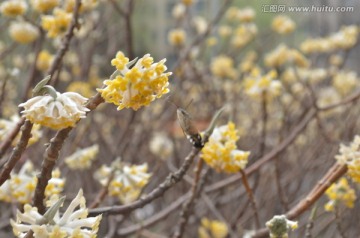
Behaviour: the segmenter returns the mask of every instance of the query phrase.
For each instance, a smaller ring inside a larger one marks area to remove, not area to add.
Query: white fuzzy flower
[[[15,201],[23,204],[31,202],[35,189],[37,182],[37,178],[36,176],[37,172],[34,168],[33,164],[28,160],[22,167],[18,173],[12,173],[11,178],[4,183],[0,188],[0,201],[9,202],[13,202]],[[65,183],[64,179],[60,178],[60,170],[56,169],[52,172],[52,178],[50,179],[45,191],[46,198],[56,194],[58,194],[62,192]]]
[[[171,154],[173,150],[173,143],[165,134],[161,133],[156,133],[152,138],[150,142],[150,151],[154,154],[158,156],[162,159],[164,160],[168,158]]]
[[[11,133],[15,127],[16,127],[20,120],[19,116],[16,114],[11,117],[10,120],[2,119],[0,119],[0,141],[2,141],[8,137],[9,133]],[[42,136],[42,132],[40,130],[40,125],[34,125],[31,132],[32,136],[27,144],[30,145],[38,141],[41,136]],[[13,141],[12,144],[14,147],[19,141],[21,133],[19,133]]]
[[[17,42],[22,44],[26,44],[30,43],[34,41],[38,38],[39,34],[38,29],[34,26],[29,23],[21,21],[14,21],[16,22],[12,22],[9,28],[9,33],[12,39]]]
[[[83,105],[88,99],[77,93],[72,92],[68,92],[61,94],[58,92],[56,92],[57,97],[55,98],[49,95],[39,96],[30,99],[24,103],[20,104],[19,107],[23,107],[26,109],[22,112],[25,116],[25,117],[33,123],[35,123],[57,130],[62,129],[68,127],[73,127],[80,118],[86,118],[86,112],[90,110]]]
[[[208,25],[206,21],[203,17],[198,16],[193,19],[193,23],[198,34],[204,34],[206,31],[208,27]]]
[[[90,167],[97,154],[99,150],[99,147],[96,143],[95,145],[79,150],[74,153],[65,159],[65,163],[72,169],[86,169]]]
[[[86,208],[85,201],[82,190],[80,190],[76,197],[72,201],[64,213],[60,216],[58,209],[53,218],[49,220],[45,215],[41,215],[36,208],[28,204],[24,205],[24,214],[18,211],[16,221],[11,219],[11,225],[13,228],[14,234],[18,237],[24,237],[29,230],[34,231],[34,237],[40,238],[55,237],[77,237],[90,238],[95,237],[102,217],[102,215],[87,218],[88,213],[88,209]],[[79,205],[79,209],[75,210],[78,207]]]
[[[175,5],[172,10],[172,15],[175,19],[179,19],[183,17],[184,17],[186,10],[186,8],[184,4],[178,3],[180,4]]]
[[[113,178],[110,183],[109,188],[109,194],[113,196],[117,196],[121,202],[125,204],[133,201],[138,198],[143,188],[148,182],[152,174],[147,173],[148,167],[146,163],[139,165],[125,165],[117,160],[110,166],[112,167],[102,166],[95,174],[95,178],[100,181],[101,184],[104,185],[108,183],[108,179],[103,179],[109,177],[113,168],[114,170],[115,168]]]

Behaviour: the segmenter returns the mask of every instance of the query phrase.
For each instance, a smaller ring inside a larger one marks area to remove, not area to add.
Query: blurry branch
[[[174,65],[170,71],[175,72],[178,67],[183,64],[183,62],[187,60],[193,48],[197,46],[203,42],[206,37],[210,34],[213,27],[218,23],[229,6],[233,0],[224,0],[222,6],[214,18],[209,24],[205,32],[197,36],[189,46],[183,50],[183,51],[179,58]]]
[[[25,118],[21,118],[14,128],[13,129],[8,135],[5,140],[1,143],[0,148],[0,161],[4,155],[6,151],[10,146],[12,142],[16,137],[19,132],[21,127],[24,123],[25,122]]]
[[[6,94],[6,86],[10,76],[7,73],[4,77],[1,87],[0,96],[0,117],[2,117],[3,108],[3,104],[5,100],[4,101]]]
[[[358,91],[341,101],[337,103],[324,107],[320,107],[319,110],[320,111],[325,111],[333,109],[343,105],[348,104],[354,102],[360,98],[360,90],[358,90]]]
[[[138,224],[124,228],[118,230],[117,234],[123,236],[129,235],[136,232],[141,229],[152,225],[164,219],[169,215],[175,210],[183,204],[186,200],[190,198],[190,192],[189,192],[179,198],[164,209],[151,217],[147,219],[140,224]]]
[[[109,0],[113,6],[114,8],[120,16],[124,17],[126,15],[124,10],[120,7],[116,1],[117,0]]]
[[[0,62],[8,55],[14,50],[15,50],[18,45],[16,42],[12,42],[12,44],[10,45],[0,53]]]
[[[277,158],[275,158],[275,169],[274,173],[275,175],[275,179],[277,190],[280,200],[280,202],[285,210],[285,211],[289,210],[289,207],[288,200],[281,184],[281,178],[280,169],[282,164],[279,161],[279,157]]]
[[[260,141],[259,156],[263,156],[264,153],[266,148],[266,140],[267,132],[266,132],[268,116],[267,107],[267,93],[265,90],[262,94],[261,110],[262,116],[262,128]]]
[[[189,217],[190,217],[193,211],[192,207],[193,208],[195,204],[195,201],[201,192],[201,190],[203,187],[204,183],[202,183],[202,186],[199,186],[200,177],[202,168],[203,168],[203,160],[200,158],[198,161],[195,171],[194,170],[195,174],[194,183],[191,189],[191,195],[189,199],[184,203],[183,208],[181,212],[179,223],[176,231],[174,235],[173,234],[173,238],[181,238],[184,234],[186,225],[187,225]],[[202,175],[203,180],[206,180],[203,178],[207,175],[205,174]]]
[[[106,185],[104,186],[96,197],[95,199],[89,207],[89,209],[92,209],[98,207],[101,203],[106,197],[109,191],[109,187],[114,177],[114,173],[115,171],[114,168],[108,177]]]
[[[312,236],[311,231],[314,225],[314,221],[317,214],[316,215],[317,211],[317,206],[315,205],[312,210],[307,224],[306,225],[305,238],[311,238]]]
[[[38,59],[38,57],[41,51],[44,41],[45,32],[40,28],[39,29],[40,35],[36,43],[34,51],[34,55],[35,55],[33,63],[31,66],[30,71],[28,75],[29,75],[26,81],[26,85],[24,91],[23,90],[22,101],[24,102],[27,100],[29,91],[32,87],[33,84],[36,77],[37,68],[36,67]]]
[[[49,76],[53,77],[54,73],[58,70],[65,54],[68,50],[70,45],[71,40],[74,35],[74,31],[78,24],[79,11],[81,4],[81,0],[76,0],[75,6],[74,7],[73,16],[70,24],[65,34],[61,45],[49,69],[46,74],[47,75],[51,75]],[[54,81],[53,80],[52,85],[54,85]]]
[[[319,181],[308,194],[306,197],[299,201],[297,205],[293,207],[290,211],[286,213],[286,217],[291,220],[296,218],[312,206],[325,192],[329,187],[347,172],[347,166],[339,164],[340,163],[335,163],[328,171]],[[265,237],[269,234],[266,228],[265,228],[258,231],[253,237],[256,238]]]
[[[130,59],[134,59],[133,42],[133,37],[132,23],[132,19],[131,19],[134,7],[134,4],[135,0],[127,0],[125,4],[126,4],[126,9],[124,10],[121,8],[115,0],[110,0],[111,3],[116,11],[120,16],[124,18],[125,24],[125,41],[127,50],[127,54]]]
[[[0,187],[10,176],[10,174],[12,170],[21,157],[22,154],[26,148],[28,142],[31,137],[31,132],[33,124],[29,121],[27,120],[21,128],[22,134],[19,142],[14,149],[9,159],[4,166],[1,172],[0,177]],[[20,122],[17,124],[20,128],[20,124],[22,121],[21,119]],[[15,131],[14,129],[13,132]]]
[[[341,238],[346,238],[345,232],[343,228],[342,229],[341,218],[340,210],[339,206],[335,205],[335,209],[334,213],[336,226],[339,234]]]
[[[240,171],[240,172],[243,184],[245,188],[249,198],[249,200],[252,206],[255,218],[255,221],[256,229],[260,229],[258,228],[262,225],[260,225],[260,221],[259,217],[258,210],[255,198],[252,190],[249,185],[247,177],[245,173],[241,168]]]
[[[116,155],[117,154],[119,155],[123,154],[124,151],[127,147],[130,142],[130,140],[124,140],[130,136],[132,131],[133,125],[136,121],[136,117],[137,113],[136,111],[130,111],[130,117],[127,122],[127,124],[122,133],[117,139],[116,142],[117,145],[121,145],[118,152],[116,152],[116,148],[115,151],[116,154],[112,154],[114,158]]]

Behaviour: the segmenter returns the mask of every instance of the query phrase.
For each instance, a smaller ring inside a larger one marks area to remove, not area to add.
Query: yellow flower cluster
[[[198,234],[199,238],[223,238],[227,237],[228,233],[228,228],[226,224],[220,221],[216,220],[210,220],[206,218],[202,218],[201,221],[201,225],[198,229]]]
[[[208,144],[207,142],[202,150],[201,157],[208,165],[214,169],[219,172],[234,173],[238,172],[246,166],[250,152],[246,151],[242,151],[237,149],[236,143],[239,138],[237,134],[234,123],[230,122],[228,124],[220,127],[216,127],[213,132],[210,138]]]
[[[39,35],[38,29],[34,26],[29,23],[21,21],[15,21],[10,24],[9,31],[10,37],[16,42],[23,44],[27,44],[31,43],[37,39]]]
[[[288,48],[285,44],[281,44],[278,46],[271,52],[266,55],[264,60],[266,66],[274,68],[279,68],[279,67],[284,65],[287,63],[293,64],[299,67],[308,67],[309,63],[305,56],[295,49],[292,49]]]
[[[48,12],[52,10],[60,4],[60,0],[31,0],[31,4],[33,9],[38,12],[43,13],[44,13]]]
[[[333,78],[332,80],[332,84],[335,89],[343,96],[348,94],[352,92],[359,84],[359,79],[356,72],[352,71],[347,72],[343,71],[336,71],[336,73]]]
[[[9,119],[11,120],[1,119],[0,120],[0,141],[1,141],[5,140],[14,128],[19,121],[20,119],[18,115],[16,114]],[[34,125],[31,132],[32,137],[29,140],[28,145],[31,145],[35,143],[39,140],[42,135],[42,133],[40,130],[40,125]],[[13,147],[14,146],[19,142],[21,135],[21,131],[15,138],[12,143]]]
[[[234,67],[234,63],[233,59],[225,55],[219,55],[212,60],[210,67],[210,69],[213,75],[214,75],[221,78],[226,78],[235,79],[237,76],[237,72],[235,68]]]
[[[105,80],[104,83],[106,87],[102,89],[97,89],[105,101],[109,103],[112,103],[118,106],[118,110],[125,108],[131,108],[137,111],[141,106],[146,106],[156,99],[169,92],[168,85],[168,78],[171,74],[171,72],[164,73],[167,69],[166,64],[165,66],[166,58],[156,63],[153,63],[153,59],[148,53],[139,59],[131,69],[129,69],[131,61],[128,65],[129,60],[122,52],[118,52],[115,59],[111,61],[112,65],[116,67],[117,69],[110,80]]]
[[[25,1],[21,0],[8,0],[3,2],[2,2],[0,6],[0,11],[2,15],[9,17],[14,17],[23,15],[26,11],[27,9],[27,5]]]
[[[348,170],[347,174],[351,177],[354,182],[359,183],[360,183],[360,136],[356,135],[352,143],[348,146],[346,146],[342,144],[340,146],[340,154],[336,156],[335,157],[335,158],[338,162],[342,164],[346,164],[348,168]]]
[[[23,204],[30,203],[34,193],[37,182],[37,171],[34,170],[33,164],[29,161],[27,161],[16,175],[15,173],[11,174],[11,179],[7,180],[0,188],[0,201],[9,202],[13,202],[15,201]],[[65,179],[60,178],[60,170],[57,169],[52,172],[52,178],[50,179],[45,191],[45,196],[48,198],[52,196],[52,195],[56,195],[62,192],[65,183]]]
[[[126,204],[136,200],[139,196],[143,188],[148,184],[151,174],[147,173],[148,167],[146,163],[141,165],[133,165],[129,166],[124,164],[117,160],[109,167],[104,165],[95,173],[95,177],[104,187],[108,182],[108,180],[111,173],[113,173],[113,178],[109,185],[109,194],[112,196],[116,196],[122,203]]]
[[[82,149],[77,151],[71,155],[65,158],[65,160],[64,160],[68,167],[74,170],[78,170],[76,169],[82,170],[90,168],[91,165],[93,161],[98,153],[99,149],[99,147],[96,143],[95,145]]]
[[[359,30],[358,26],[352,25],[344,26],[337,32],[329,36],[321,38],[308,39],[303,42],[300,47],[304,53],[328,53],[333,51],[342,49],[343,50],[347,50],[355,46],[359,34]]]
[[[63,35],[66,31],[70,23],[72,18],[72,14],[67,12],[60,8],[55,8],[53,11],[53,15],[46,15],[41,17],[41,24],[44,29],[47,33],[48,37],[53,38]]]
[[[324,80],[328,75],[328,73],[326,69],[322,68],[286,68],[286,70],[282,73],[281,78],[283,81],[293,85],[300,80],[304,82],[317,83],[318,83]]]
[[[320,89],[318,96],[317,105],[321,108],[327,107],[328,106],[333,105],[337,103],[341,100],[341,96],[332,86],[328,86]],[[324,112],[320,114],[324,117],[329,117],[337,113],[340,113],[345,109],[341,107],[338,107],[331,110],[324,111]]]
[[[335,206],[339,206],[339,203],[343,203],[346,207],[351,208],[353,208],[354,204],[354,202],[356,199],[356,195],[354,189],[351,188],[346,178],[342,177],[339,181],[339,182],[333,184],[327,189],[326,194],[328,196],[329,200],[325,205],[324,207],[326,211],[334,211]]]
[[[186,34],[185,30],[181,29],[172,29],[168,34],[168,40],[171,45],[176,46],[182,46],[185,42],[186,38]]]
[[[179,3],[175,5],[172,10],[172,16],[176,19],[178,20],[184,17],[186,12],[186,6],[184,4],[180,3]]]
[[[195,29],[198,34],[204,34],[206,31],[208,27],[207,21],[202,17],[200,16],[195,16],[193,20],[193,24]]]
[[[279,15],[275,17],[272,22],[272,29],[276,32],[283,35],[288,34],[294,31],[296,26],[296,25],[288,16],[284,15]]]
[[[43,72],[46,72],[49,68],[52,63],[54,56],[50,54],[47,50],[42,50],[39,54],[36,65],[37,69]]]
[[[20,238],[24,237],[30,230],[34,232],[34,237],[38,238],[42,238],[46,237],[51,238],[62,238],[66,237],[81,238],[95,238],[97,234],[102,215],[99,215],[95,217],[88,217],[88,210],[86,207],[86,200],[81,189],[65,211],[61,216],[59,210],[64,200],[59,200],[49,208],[50,212],[45,215],[40,214],[37,208],[25,203],[24,212],[17,211],[17,216],[16,221],[11,219],[10,222],[15,236]],[[38,224],[40,220],[42,223]]]
[[[255,99],[261,99],[265,93],[265,95],[267,100],[270,100],[275,97],[280,95],[281,90],[282,86],[280,81],[275,79],[277,75],[276,71],[273,70],[268,73],[264,75],[263,76],[258,68],[254,68],[250,74],[250,75],[245,78],[244,83],[244,89],[246,94],[251,97]]]
[[[258,57],[256,52],[254,51],[248,51],[244,58],[239,65],[240,72],[245,73],[251,72],[251,71],[255,66],[255,62],[257,58]]]
[[[258,33],[257,26],[253,23],[244,23],[237,27],[234,31],[234,33],[231,39],[231,45],[235,48],[240,49],[242,48],[251,42],[257,34]]]
[[[220,25],[218,29],[218,33],[221,37],[225,38],[231,35],[232,33],[232,28],[230,26],[226,25],[221,25],[221,27]]]
[[[194,0],[182,0],[182,3],[187,6],[189,6],[193,4]]]
[[[86,12],[91,10],[95,8],[98,4],[98,0],[83,0],[81,1],[80,10],[79,8],[80,13]],[[67,12],[72,13],[74,10],[75,5],[76,1],[77,0],[64,0],[64,8]]]
[[[67,91],[71,92],[75,92],[85,96],[86,97],[90,98],[93,94],[94,96],[94,89],[90,83],[88,82],[78,81],[74,81],[70,83],[66,90]]]
[[[256,14],[253,8],[247,7],[241,9],[233,6],[229,8],[226,13],[225,16],[228,21],[237,21],[241,22],[246,23],[254,21]]]

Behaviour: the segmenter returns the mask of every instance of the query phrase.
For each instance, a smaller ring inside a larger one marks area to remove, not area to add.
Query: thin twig
[[[317,206],[315,205],[311,212],[308,222],[306,225],[305,238],[312,238],[312,232],[311,234],[312,229],[314,226],[314,221],[316,216]]]
[[[262,95],[261,101],[261,105],[262,123],[261,133],[259,149],[259,157],[263,156],[264,153],[266,148],[266,138],[267,130],[266,132],[268,116],[267,109],[267,94],[265,90]]]
[[[337,228],[337,230],[341,238],[346,238],[345,232],[344,231],[342,227],[340,215],[339,208],[339,206],[335,206],[334,213],[336,226]]]
[[[260,225],[260,221],[259,217],[258,210],[255,198],[251,188],[250,187],[246,174],[241,168],[239,172],[240,172],[243,184],[247,192],[250,202],[252,206],[255,218],[255,221],[256,229],[260,229],[258,228],[262,225]]]
[[[286,211],[290,210],[289,209],[288,199],[287,198],[283,190],[280,179],[281,178],[280,173],[280,163],[279,158],[276,158],[275,161],[275,169],[274,174],[275,172],[275,178],[277,190],[280,198],[280,202],[285,210]]]
[[[0,103],[0,117],[2,117],[3,109],[2,107],[3,105],[6,94],[6,87],[9,77],[9,75],[6,75],[3,80],[3,82],[1,86]]]
[[[40,35],[36,43],[34,51],[35,56],[29,72],[28,77],[26,80],[26,85],[23,92],[22,97],[22,101],[25,102],[28,98],[28,94],[31,89],[33,86],[34,81],[37,75],[37,67],[36,67],[39,55],[41,51],[44,41],[44,35],[45,35],[44,31],[40,28],[39,29]]]
[[[200,44],[202,42],[203,42],[206,37],[210,34],[213,27],[215,25],[219,22],[229,5],[231,4],[232,0],[225,0],[222,6],[215,17],[214,18],[209,24],[205,32],[194,39],[194,41],[186,48],[184,50],[172,68],[172,72],[177,71],[174,69],[176,69],[186,60],[187,60],[193,48]]]
[[[68,29],[64,36],[62,43],[49,69],[46,74],[51,76],[49,77],[53,77],[54,73],[58,70],[64,56],[67,51],[68,51],[71,40],[74,34],[75,29],[78,25],[79,10],[81,5],[81,0],[76,0],[76,1],[71,22]]]
[[[181,238],[183,235],[190,216],[192,212],[191,211],[197,197],[199,193],[197,191],[198,186],[200,178],[201,171],[203,166],[203,160],[199,159],[196,167],[195,174],[194,183],[191,189],[191,196],[188,201],[184,204],[181,214],[179,224],[174,235],[173,234],[173,238]]]
[[[110,184],[114,177],[115,170],[113,170],[110,174],[107,181],[106,185],[102,188],[100,192],[96,197],[92,204],[89,207],[89,209],[92,209],[98,207],[105,198],[107,195],[109,191],[109,188]]]
[[[143,228],[145,228],[154,224],[164,219],[183,204],[186,200],[190,198],[190,192],[189,192],[178,199],[172,203],[167,207],[158,213],[151,217],[145,220],[140,224],[138,224],[124,228],[118,230],[117,234],[123,236],[127,236],[132,234]]]

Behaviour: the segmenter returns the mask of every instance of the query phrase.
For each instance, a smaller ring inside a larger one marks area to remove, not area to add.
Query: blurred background
[[[199,132],[205,130],[217,110],[226,105],[225,111],[219,119],[218,126],[225,125],[230,121],[234,122],[239,138],[236,142],[237,149],[251,152],[245,170],[256,201],[261,227],[275,215],[285,214],[307,195],[336,161],[341,143],[348,145],[360,131],[358,98],[348,100],[350,95],[357,95],[359,88],[359,62],[360,48],[358,43],[360,2],[353,0],[306,1],[294,0],[275,1],[261,0],[252,1],[184,0],[103,0],[83,10],[80,16],[80,24],[53,82],[53,86],[60,92],[73,91],[90,98],[115,69],[110,62],[119,50],[132,60],[150,53],[156,63],[166,57],[166,66],[173,75],[169,77],[169,94],[136,111],[131,109],[116,110],[114,105],[104,103],[82,120],[70,134],[61,151],[57,165],[65,182],[63,190],[68,202],[83,188],[87,203],[91,205],[103,188],[99,176],[94,176],[103,165],[111,167],[118,157],[125,165],[140,165],[146,163],[151,177],[136,195],[121,197],[107,195],[101,202],[100,207],[127,204],[148,193],[158,186],[168,174],[177,170],[193,147],[179,125],[174,104],[187,110]],[[19,119],[19,104],[30,97],[32,88],[46,76],[46,72],[61,43],[61,35],[49,38],[43,28],[34,42],[19,43],[9,31],[14,21],[27,22],[40,29],[42,15],[51,15],[52,11],[38,13],[29,1],[25,16],[10,18],[2,15],[0,19],[0,40],[1,120],[0,139],[4,140]],[[201,188],[192,208],[183,237],[250,237],[258,229],[252,208],[239,174],[212,168],[205,164],[202,169]],[[177,228],[183,204],[188,198],[195,176],[193,164],[184,179],[159,198],[127,215],[103,216],[98,237],[170,237]],[[331,199],[324,194],[312,207],[297,217],[299,228],[290,233],[290,237],[359,237],[360,231],[358,226],[360,206],[357,201],[352,209],[338,201],[337,214],[325,210],[324,205]],[[28,147],[13,172],[17,173],[26,161],[31,161],[39,172],[46,144],[57,132],[43,127],[35,143]],[[14,218],[16,209],[21,207],[21,203],[4,199],[0,203],[0,237],[13,237],[9,219]],[[93,145],[98,145],[98,151],[88,168],[73,169],[65,161],[71,154]],[[225,236],[218,236],[207,227],[208,236],[198,230],[204,224],[204,218],[225,224],[227,232]],[[267,157],[272,158],[251,171],[247,168]],[[0,161],[2,166],[11,153],[10,147]],[[357,196],[359,185],[348,179]],[[311,218],[311,211],[316,208],[317,213]],[[310,219],[313,228],[307,228]],[[56,7],[64,7],[65,1]],[[312,236],[304,236],[307,231]],[[325,108],[336,104],[334,108]]]

